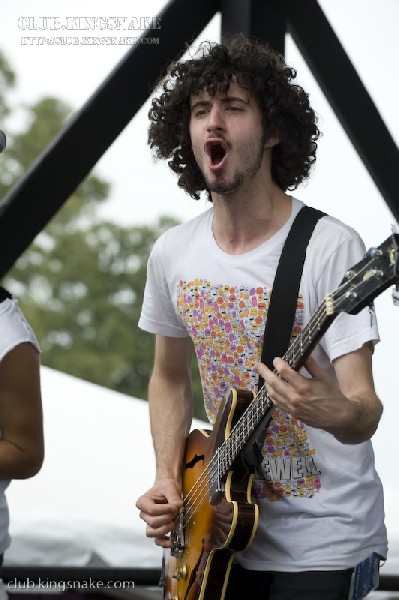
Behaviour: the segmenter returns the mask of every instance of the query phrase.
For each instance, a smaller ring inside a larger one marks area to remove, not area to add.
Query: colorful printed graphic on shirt
[[[271,290],[266,288],[233,287],[228,285],[212,285],[208,280],[196,279],[189,282],[180,281],[177,296],[177,310],[193,341],[198,361],[208,418],[214,423],[221,403],[231,387],[241,389],[256,390],[258,376],[253,368],[261,353],[265,323],[270,302]],[[274,500],[286,496],[302,496],[311,497],[320,487],[320,474],[314,461],[314,450],[310,449],[304,425],[283,411],[276,410],[267,430],[267,434],[262,451],[264,458],[262,463],[264,480],[258,480],[255,485],[258,496]],[[303,301],[299,296],[293,332],[294,338],[301,332],[303,321]]]
[[[284,411],[277,410],[269,424],[262,451],[263,458],[262,463],[262,473],[263,479],[257,478],[255,482],[255,490],[258,497],[276,500],[283,496],[287,497],[292,496],[311,497],[321,488],[320,473],[314,461],[315,450],[310,448],[304,424]]]

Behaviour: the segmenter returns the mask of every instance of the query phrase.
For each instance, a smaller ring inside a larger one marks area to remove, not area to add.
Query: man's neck
[[[215,241],[222,250],[229,254],[243,254],[252,250],[273,236],[283,226],[290,216],[292,204],[291,197],[286,195],[280,188],[274,186],[269,190],[265,190],[261,193],[245,195],[241,193],[229,196],[213,195],[214,213],[212,228]]]

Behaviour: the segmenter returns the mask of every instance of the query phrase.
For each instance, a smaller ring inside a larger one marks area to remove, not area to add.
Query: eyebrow
[[[223,104],[228,104],[232,102],[239,102],[248,106],[250,99],[246,100],[240,97],[232,96],[224,96],[221,100]],[[211,104],[211,100],[207,100],[203,99],[205,100],[200,100],[196,101],[191,105],[190,110],[192,111],[199,107],[209,106]]]

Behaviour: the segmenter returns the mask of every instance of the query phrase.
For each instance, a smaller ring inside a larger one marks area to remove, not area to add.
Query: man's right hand
[[[162,479],[157,481],[154,485],[137,500],[136,506],[140,511],[140,518],[147,524],[146,529],[146,535],[150,538],[154,538],[155,543],[164,548],[171,548],[171,542],[167,536],[174,527],[176,518],[183,504],[181,496],[181,490],[179,485],[174,479]]]

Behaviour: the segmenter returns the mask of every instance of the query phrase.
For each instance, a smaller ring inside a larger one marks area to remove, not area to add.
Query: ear
[[[265,142],[264,145],[265,148],[271,148],[279,144],[281,140],[280,137],[271,135]]]

